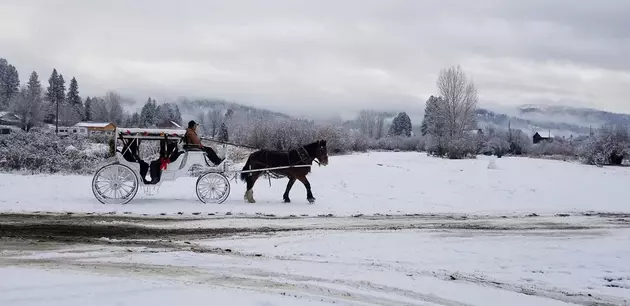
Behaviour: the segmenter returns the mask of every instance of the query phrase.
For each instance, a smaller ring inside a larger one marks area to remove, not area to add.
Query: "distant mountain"
[[[191,119],[196,119],[201,113],[206,114],[212,110],[224,110],[231,109],[235,114],[249,117],[250,118],[265,118],[286,119],[291,118],[291,116],[281,113],[249,106],[237,103],[214,99],[207,99],[191,100],[184,99],[175,103],[179,106],[184,121]]]
[[[532,120],[514,116],[498,113],[485,109],[478,108],[477,111],[477,118],[480,128],[491,126],[500,129],[508,129],[509,126],[513,129],[519,129],[527,134],[532,135],[536,132],[550,132],[552,135],[570,137],[572,135],[576,136],[581,135],[588,135],[590,130],[590,126],[585,126],[557,121]]]
[[[511,123],[512,128],[520,129],[527,133],[532,134],[537,131],[550,132],[558,136],[583,135],[587,135],[592,129],[595,130],[604,124],[622,124],[630,126],[630,115],[610,112],[594,109],[565,106],[556,106],[527,104],[511,108],[502,107],[500,112],[481,108],[477,110],[477,115],[480,125],[492,125],[506,129],[509,123]]]
[[[553,106],[531,105],[523,105],[518,108],[520,117],[528,119],[540,119],[570,121],[576,124],[587,125],[618,124],[630,125],[630,115],[610,112],[601,110],[586,108],[579,108],[564,106]]]
[[[630,126],[630,114],[623,114],[594,109],[565,106],[554,106],[529,104],[513,107],[497,106],[477,109],[476,114],[480,128],[491,126],[500,129],[507,129],[509,125],[514,129],[519,129],[527,134],[532,135],[536,132],[550,133],[561,137],[588,135],[591,130],[595,130],[604,124],[622,124]],[[277,119],[289,119],[293,116],[282,113],[222,100],[211,99],[189,100],[184,99],[177,102],[184,120],[197,119],[202,112],[207,117],[210,110],[222,110],[223,114],[227,109],[231,109],[235,116],[247,121],[254,118]],[[345,128],[356,129],[361,129],[362,125],[358,111],[356,118],[349,120],[343,120],[339,117],[332,117],[327,120],[315,120],[322,123],[342,124]],[[422,121],[423,113],[417,109],[406,111],[412,119],[413,130],[415,134],[420,134],[419,129]],[[379,112],[384,118],[384,131],[388,130],[391,121],[398,111]]]

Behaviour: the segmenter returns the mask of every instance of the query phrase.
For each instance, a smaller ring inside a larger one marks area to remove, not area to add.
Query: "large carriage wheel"
[[[125,165],[119,164],[112,164],[101,167],[95,174],[92,183],[92,190],[97,200],[104,204],[126,204],[134,198],[139,188],[139,180],[136,174],[132,169]]]
[[[196,193],[200,201],[204,203],[208,203],[219,204],[223,203],[228,197],[230,193],[230,186],[229,181],[226,176],[220,173],[215,173],[211,172],[203,175],[198,178],[196,185]]]

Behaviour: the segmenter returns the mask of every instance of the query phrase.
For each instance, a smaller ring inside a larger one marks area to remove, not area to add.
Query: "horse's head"
[[[328,165],[328,154],[326,140],[318,140],[316,143],[316,157],[321,164],[325,166]]]

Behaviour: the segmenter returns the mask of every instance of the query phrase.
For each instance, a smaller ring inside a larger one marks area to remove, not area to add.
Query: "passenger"
[[[193,119],[188,123],[188,127],[184,136],[184,141],[186,145],[194,145],[199,147],[207,154],[209,158],[215,165],[220,165],[223,161],[223,159],[219,158],[215,152],[211,147],[204,147],[201,143],[196,133],[196,129],[198,125]]]

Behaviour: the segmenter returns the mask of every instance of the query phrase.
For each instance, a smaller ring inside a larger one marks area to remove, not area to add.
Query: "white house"
[[[86,129],[86,135],[102,134],[109,135],[113,135],[116,129],[116,125],[110,122],[79,122],[73,126],[73,128]]]
[[[107,122],[80,122],[72,126],[67,127],[63,126],[58,126],[58,135],[62,136],[66,136],[72,134],[77,134],[87,136],[98,134],[113,135],[115,132],[116,127],[114,124]],[[55,127],[53,124],[50,128],[54,131]]]

